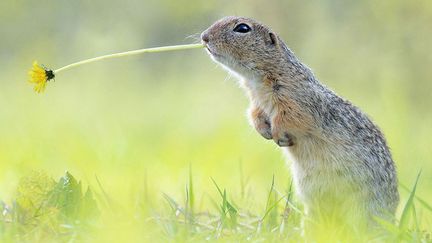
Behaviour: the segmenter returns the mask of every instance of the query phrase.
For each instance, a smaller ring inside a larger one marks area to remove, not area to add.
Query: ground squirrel
[[[375,216],[387,218],[394,216],[399,199],[395,166],[385,140],[378,127],[363,113],[348,101],[343,99],[319,82],[310,69],[298,60],[294,54],[271,29],[252,19],[241,17],[225,17],[215,23],[201,34],[201,39],[212,59],[240,77],[241,84],[248,94],[250,101],[249,113],[251,122],[258,132],[266,139],[272,139],[282,148],[292,162],[291,167],[293,180],[298,196],[303,203],[307,215],[338,215],[344,217],[351,217],[356,223],[360,218],[370,223]]]

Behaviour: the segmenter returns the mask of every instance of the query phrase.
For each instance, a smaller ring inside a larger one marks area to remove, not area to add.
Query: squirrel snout
[[[201,39],[204,44],[208,43],[209,41],[209,36],[208,32],[203,32],[201,35]]]

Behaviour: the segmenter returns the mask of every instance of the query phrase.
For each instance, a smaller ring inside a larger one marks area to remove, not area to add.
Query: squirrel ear
[[[278,42],[276,35],[274,33],[270,32],[269,34],[270,42],[272,45],[276,45]]]

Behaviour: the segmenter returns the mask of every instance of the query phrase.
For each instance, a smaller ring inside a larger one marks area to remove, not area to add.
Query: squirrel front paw
[[[274,134],[272,135],[273,139],[276,143],[277,144],[281,147],[289,147],[294,145],[294,138],[291,134],[287,132],[284,132],[280,134]]]
[[[258,108],[252,108],[250,111],[250,116],[253,124],[257,132],[266,139],[268,139],[268,140],[272,139],[272,133],[270,120],[264,112]]]
[[[271,129],[271,125],[269,121],[270,120],[264,119],[258,119],[255,124],[255,128],[258,132],[259,133],[265,138],[269,140],[273,138],[272,136]]]
[[[287,132],[288,129],[284,125],[285,123],[283,122],[284,120],[282,116],[278,115],[278,116],[274,117],[272,121],[272,137],[276,144],[277,144],[281,147],[289,147],[294,145],[295,143],[295,138],[291,133]]]

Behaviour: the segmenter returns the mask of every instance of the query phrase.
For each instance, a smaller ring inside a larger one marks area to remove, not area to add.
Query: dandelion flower
[[[62,67],[54,70],[49,69],[41,66],[34,60],[33,66],[29,73],[30,78],[29,82],[35,85],[34,89],[37,93],[41,93],[45,90],[47,82],[55,78],[55,75],[61,72],[86,64],[108,59],[129,56],[141,54],[146,53],[163,52],[168,51],[183,50],[197,48],[202,48],[206,47],[202,44],[186,44],[188,45],[165,46],[161,47],[149,48],[135,50],[117,53],[100,56],[76,62]]]
[[[33,66],[29,73],[30,78],[29,82],[35,85],[34,90],[38,93],[40,93],[44,91],[46,87],[47,82],[54,78],[55,76],[53,71],[49,69],[43,67],[38,64],[37,61],[33,61]]]

